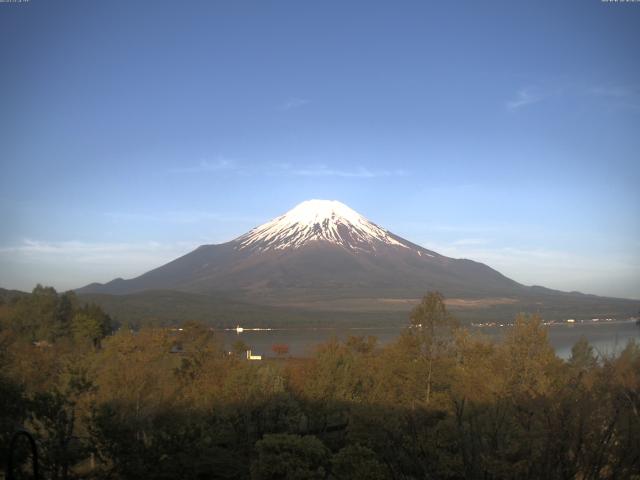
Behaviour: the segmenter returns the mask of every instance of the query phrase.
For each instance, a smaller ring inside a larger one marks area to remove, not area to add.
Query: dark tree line
[[[45,478],[140,479],[590,479],[640,479],[640,347],[632,342],[615,358],[599,358],[585,339],[577,342],[568,361],[559,360],[549,343],[540,318],[520,315],[501,344],[462,329],[447,312],[440,294],[428,294],[410,315],[410,325],[395,343],[379,348],[374,337],[350,337],[346,342],[330,341],[320,345],[310,359],[289,358],[258,362],[247,362],[240,347],[233,353],[225,352],[216,334],[200,324],[185,324],[181,333],[165,329],[119,330],[111,336],[110,319],[97,306],[80,306],[73,295],[37,286],[32,295],[0,305],[0,440],[4,462],[8,439],[18,423],[36,435]],[[17,452],[27,471],[27,451]]]

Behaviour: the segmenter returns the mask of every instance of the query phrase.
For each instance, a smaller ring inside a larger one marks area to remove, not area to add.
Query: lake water
[[[384,345],[396,340],[404,327],[397,327],[345,328],[296,328],[261,330],[245,330],[241,333],[226,331],[222,332],[226,349],[235,341],[240,339],[250,346],[254,354],[269,357],[276,356],[271,349],[274,344],[288,344],[290,356],[311,356],[316,346],[335,337],[342,341],[351,336],[376,336],[380,345]],[[590,322],[571,324],[555,324],[547,327],[550,341],[559,357],[568,358],[571,353],[571,347],[583,335],[601,355],[614,355],[623,349],[629,340],[634,339],[640,342],[640,328],[632,321],[625,322]],[[495,339],[499,341],[510,327],[469,327],[472,332],[478,332]]]

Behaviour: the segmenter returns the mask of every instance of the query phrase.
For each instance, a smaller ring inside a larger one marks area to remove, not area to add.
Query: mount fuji
[[[189,253],[133,279],[116,279],[105,284],[94,283],[77,290],[81,294],[129,295],[152,291],[168,291],[221,297],[251,304],[341,310],[355,308],[407,309],[407,304],[429,291],[438,291],[464,307],[510,305],[517,309],[540,309],[546,305],[601,305],[603,297],[555,291],[541,287],[524,286],[484,264],[466,259],[456,259],[444,256],[406,240],[377,225],[342,203],[328,200],[307,200],[284,214],[226,243],[214,245],[203,245]],[[631,313],[638,307],[635,302],[608,298]]]
[[[414,296],[429,290],[438,290],[448,296],[470,296],[499,295],[520,291],[523,286],[483,264],[469,260],[449,258],[410,242],[377,225],[339,201],[311,200],[301,203],[291,210],[229,242],[216,245],[205,245],[169,263],[130,280],[117,279],[103,285],[93,284],[80,289],[81,293],[127,294],[147,290],[176,290],[194,293],[234,292],[260,296],[295,297],[299,291],[314,297],[380,294]]]

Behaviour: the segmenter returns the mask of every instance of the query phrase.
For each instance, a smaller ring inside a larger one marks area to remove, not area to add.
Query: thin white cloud
[[[603,100],[610,106],[618,108],[626,108],[636,110],[640,110],[640,87],[629,85],[601,85],[597,86],[593,86],[586,89],[586,94]]]
[[[444,234],[460,236],[462,242],[466,239],[487,239],[488,237],[495,238],[497,235],[501,237],[505,235],[520,232],[523,227],[521,225],[489,224],[488,223],[463,225],[438,223],[430,223],[414,221],[404,221],[400,224],[400,228],[413,232],[425,232],[428,234],[435,232],[439,234]],[[535,230],[535,225],[527,225],[526,227],[530,233]]]
[[[347,169],[331,167],[325,164],[318,164],[301,166],[286,162],[273,162],[265,166],[244,166],[228,159],[221,158],[214,162],[203,161],[197,165],[170,169],[169,173],[196,173],[219,172],[223,171],[237,175],[250,176],[260,175],[279,176],[325,177],[362,178],[397,177],[406,176],[407,172],[401,169],[372,169],[361,166]],[[114,216],[126,217],[126,214],[114,214]],[[199,217],[203,215],[187,215],[187,217]],[[146,218],[142,215],[141,219],[153,220],[151,218]],[[180,219],[176,221],[192,221]],[[204,212],[204,216],[209,215]]]
[[[220,157],[213,161],[205,160],[201,160],[198,164],[171,168],[167,171],[170,173],[182,174],[193,173],[197,173],[214,172],[235,170],[237,169],[237,165],[235,161],[225,158]]]
[[[237,216],[215,212],[201,211],[168,211],[164,212],[139,213],[135,212],[105,212],[104,216],[116,222],[147,222],[177,224],[193,224],[212,221],[229,223],[244,222],[254,222],[257,218],[245,216]]]
[[[565,251],[548,249],[533,249],[509,247],[493,247],[486,245],[454,242],[450,244],[427,242],[423,242],[424,247],[454,258],[466,258],[484,263],[513,279],[526,285],[538,285],[568,291],[581,291],[585,293],[633,298],[640,298],[640,285],[637,280],[640,276],[640,262],[638,258],[607,257],[587,256]]]
[[[310,100],[302,98],[296,97],[290,97],[282,103],[279,107],[280,110],[286,110],[284,111],[290,110],[297,109],[305,106],[309,104]]]
[[[164,264],[193,250],[197,245],[191,242],[182,242],[164,243],[152,241],[136,243],[117,243],[69,241],[54,242],[26,239],[21,244],[0,247],[0,287],[30,290],[37,283],[53,286],[60,290],[75,288],[94,282],[106,282],[118,277],[131,278]]]
[[[537,87],[526,87],[517,91],[514,98],[507,102],[506,106],[510,110],[515,110],[538,103],[544,99],[546,95]]]
[[[313,177],[332,177],[355,178],[368,178],[391,177],[405,176],[407,173],[403,170],[399,169],[393,170],[374,170],[364,167],[358,167],[354,169],[345,169],[333,168],[326,165],[319,165],[304,167],[295,167],[285,164],[281,164],[276,167],[276,173],[278,173],[296,176]]]
[[[490,242],[486,239],[482,238],[463,238],[457,240],[453,242],[453,245],[459,246],[476,245],[484,245]]]
[[[610,85],[606,86],[595,86],[588,89],[588,93],[598,96],[612,97],[621,98],[625,98],[636,95],[639,93],[629,86],[617,85]]]
[[[116,259],[122,260],[141,259],[149,257],[155,258],[164,252],[172,255],[178,251],[182,252],[197,246],[191,242],[185,242],[163,243],[152,241],[136,243],[118,242],[113,243],[101,242],[62,241],[53,242],[25,239],[22,243],[17,245],[0,247],[0,258],[7,258],[11,256],[18,256],[25,260],[36,260],[71,259],[75,262],[81,263],[86,262],[107,262]]]
[[[557,99],[568,98],[582,102],[588,99],[592,102],[597,100],[602,105],[610,108],[640,110],[640,86],[628,84],[587,84],[576,82],[559,81],[557,82],[543,82],[545,87],[537,86],[529,86],[519,89],[506,104],[506,108],[511,111],[515,111],[538,103],[551,98]]]

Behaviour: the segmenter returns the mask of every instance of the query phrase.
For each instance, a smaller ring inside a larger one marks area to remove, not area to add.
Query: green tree
[[[56,339],[61,338],[67,338],[72,336],[72,324],[74,313],[77,308],[77,298],[74,292],[70,291],[59,295],[57,304],[54,313],[55,332],[54,333]]]
[[[86,313],[80,312],[73,317],[72,327],[74,339],[78,342],[89,341],[93,346],[97,346],[99,342],[103,337],[103,329],[98,319]]]
[[[35,341],[44,340],[51,341],[55,340],[57,329],[55,325],[55,312],[58,302],[58,296],[56,291],[51,287],[44,287],[39,284],[33,289],[32,294],[19,297],[12,308],[6,323],[19,337],[29,341]]]
[[[345,447],[335,454],[331,460],[332,466],[332,475],[338,479],[353,480],[383,480],[391,478],[386,468],[378,459],[375,453],[371,449],[357,444],[353,444]]]
[[[239,340],[234,341],[231,347],[233,353],[239,356],[243,356],[247,353],[245,352],[250,349],[249,345],[241,339],[237,339]]]
[[[251,479],[256,480],[319,480],[326,478],[329,459],[329,451],[321,441],[316,436],[303,436],[288,434],[268,434],[257,442],[255,447],[257,456],[251,467]]]
[[[44,341],[53,343],[61,339],[72,337],[72,327],[73,317],[78,313],[77,298],[73,292],[58,294],[54,288],[38,284],[33,290],[31,294],[16,297],[12,300],[9,310],[2,313],[4,326],[12,331],[19,337],[28,341]],[[86,312],[101,318],[105,314],[96,306],[85,307]]]
[[[111,318],[98,306],[94,304],[90,304],[83,307],[76,312],[72,320],[72,331],[75,340],[80,342],[89,341],[95,347],[99,347],[102,339],[111,333],[112,327]]]
[[[7,378],[0,371],[0,445],[3,445],[0,449],[0,461],[3,466],[7,464],[8,459],[6,446],[8,446],[12,435],[15,433],[17,425],[22,424],[27,415],[26,400],[23,389],[24,388]]]
[[[34,315],[34,319],[36,323],[35,334],[35,340],[46,340],[52,342],[56,340],[59,330],[56,320],[56,312],[59,300],[56,290],[52,287],[45,287],[41,285],[37,285],[34,289],[30,298],[31,308],[30,314]]]
[[[36,394],[30,403],[31,418],[28,424],[34,432],[39,441],[41,452],[41,463],[49,478],[56,479],[68,479],[72,467],[88,455],[87,446],[77,436],[75,431],[76,419],[75,402],[69,397],[59,392],[53,391],[49,392]]]

